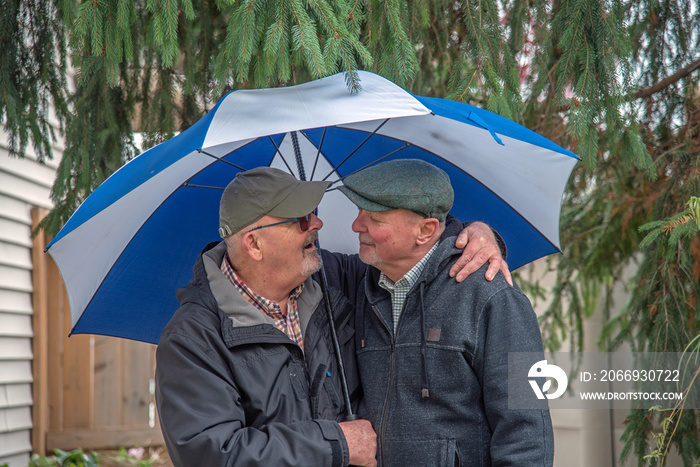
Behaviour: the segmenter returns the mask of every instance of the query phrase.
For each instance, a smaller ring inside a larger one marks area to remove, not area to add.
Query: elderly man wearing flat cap
[[[553,433],[548,410],[508,410],[508,352],[543,352],[542,341],[536,317],[529,301],[517,287],[511,287],[500,273],[489,283],[478,271],[459,284],[442,272],[462,254],[454,245],[459,229],[445,221],[454,197],[448,174],[425,161],[404,159],[384,162],[347,177],[339,189],[359,207],[359,213],[352,226],[359,235],[361,260],[370,265],[356,299],[356,335],[358,363],[364,396],[359,414],[370,420],[377,433],[377,457],[379,466],[506,466],[551,466],[553,462]]]
[[[163,332],[157,351],[156,398],[163,434],[171,458],[175,466],[321,466],[376,465],[376,434],[367,420],[343,421],[345,411],[337,365],[333,352],[325,303],[315,274],[323,264],[314,243],[323,224],[313,213],[330,182],[302,182],[274,168],[258,168],[239,173],[224,191],[220,206],[220,234],[225,240],[208,246],[197,259],[189,285],[176,292],[181,305]],[[362,394],[355,360],[354,321],[354,300],[366,266],[355,257],[323,252],[332,306],[352,404],[356,406]],[[491,237],[483,251],[494,253],[496,269],[505,263],[487,225],[471,226],[475,237]],[[473,246],[467,255],[476,256]]]

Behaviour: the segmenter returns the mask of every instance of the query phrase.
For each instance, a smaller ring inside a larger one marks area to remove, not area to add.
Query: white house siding
[[[47,165],[39,164],[31,154],[24,158],[11,158],[8,153],[6,135],[0,128],[0,465],[7,463],[12,467],[24,467],[28,464],[32,450],[31,440],[32,418],[32,291],[32,240],[31,235],[32,221],[31,212],[34,207],[51,208],[49,192],[55,176],[56,159],[48,161]]]

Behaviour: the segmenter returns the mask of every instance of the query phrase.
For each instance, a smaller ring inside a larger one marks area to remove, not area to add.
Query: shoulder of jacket
[[[214,338],[221,335],[221,325],[222,319],[218,311],[213,310],[206,307],[201,304],[190,302],[184,304],[177,310],[164,329],[160,341],[175,340],[185,339],[192,342],[205,342],[208,338]]]

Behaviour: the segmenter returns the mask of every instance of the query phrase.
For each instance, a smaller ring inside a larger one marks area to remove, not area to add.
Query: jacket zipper
[[[391,354],[389,378],[389,383],[387,386],[387,390],[381,424],[380,442],[381,450],[381,465],[386,465],[384,458],[384,439],[386,419],[387,419],[390,399],[390,394],[393,381],[393,377],[395,360],[396,334],[398,334],[398,323],[396,326],[396,333],[393,333],[389,326],[379,313],[378,309],[373,304],[372,309],[388,332],[391,337],[390,341],[391,343]],[[399,316],[399,321],[403,314],[408,297],[406,297]]]

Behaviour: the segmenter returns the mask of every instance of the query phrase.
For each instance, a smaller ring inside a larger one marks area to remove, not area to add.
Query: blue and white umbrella
[[[381,159],[418,158],[443,168],[450,176],[456,193],[452,214],[463,220],[482,220],[496,229],[507,242],[509,266],[514,269],[538,258],[559,251],[559,217],[563,191],[578,157],[525,127],[490,112],[453,101],[412,95],[384,78],[367,72],[359,72],[362,90],[352,94],[342,74],[295,86],[258,90],[240,90],[227,94],[207,115],[181,134],[147,151],[119,169],[87,198],[47,248],[61,271],[68,293],[72,318],[72,333],[102,334],[155,343],[178,305],[173,293],[188,282],[197,255],[207,243],[218,240],[218,207],[223,188],[242,170],[269,165],[287,170],[303,180],[338,179]],[[358,210],[337,190],[327,193],[318,209],[324,223],[319,242],[327,250],[356,253],[358,241],[350,226]]]

